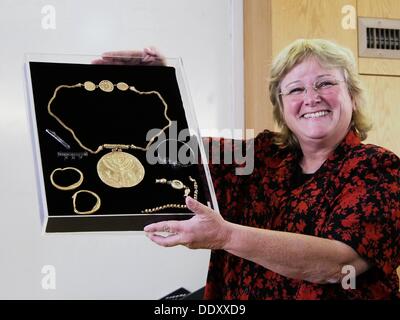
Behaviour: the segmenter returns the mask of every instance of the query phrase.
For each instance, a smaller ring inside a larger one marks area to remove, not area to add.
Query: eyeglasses
[[[345,80],[340,80],[333,78],[322,78],[317,80],[310,86],[307,86],[300,82],[288,86],[281,91],[278,95],[299,99],[303,98],[307,93],[307,88],[312,87],[318,95],[326,95],[332,93],[337,85],[341,82],[345,82]]]

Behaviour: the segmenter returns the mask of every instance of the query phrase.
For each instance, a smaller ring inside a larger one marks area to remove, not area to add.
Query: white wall
[[[157,299],[182,286],[191,291],[204,286],[207,270],[209,252],[205,250],[194,251],[181,247],[165,249],[150,242],[142,233],[59,235],[41,235],[32,152],[26,112],[25,90],[23,78],[23,55],[27,52],[82,54],[98,54],[105,51],[124,49],[136,49],[155,44],[168,57],[182,57],[197,115],[200,128],[205,129],[241,128],[243,123],[241,33],[241,0],[116,0],[111,2],[107,0],[46,0],[0,0],[0,147],[0,299]],[[40,283],[44,276],[41,272],[43,265],[54,265],[56,272],[56,290],[44,290]],[[42,29],[42,8],[46,5],[53,5],[56,13],[56,29]]]

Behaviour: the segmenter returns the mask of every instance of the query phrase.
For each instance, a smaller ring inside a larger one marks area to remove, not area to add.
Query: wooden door
[[[365,142],[376,144],[391,150],[400,156],[400,89],[400,77],[377,76],[371,75],[363,75],[361,78],[366,88],[368,100],[367,109],[367,115],[371,121],[373,126]]]

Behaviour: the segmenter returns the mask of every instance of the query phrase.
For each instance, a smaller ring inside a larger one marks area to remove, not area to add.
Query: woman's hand
[[[164,221],[148,225],[144,229],[148,237],[157,244],[165,247],[169,247],[179,245],[183,245],[192,249],[224,249],[225,245],[230,240],[230,223],[224,220],[220,214],[190,197],[186,197],[186,205],[195,214],[191,219],[182,221]],[[169,236],[164,236],[156,234],[158,232],[168,232]]]
[[[157,49],[153,47],[149,47],[142,50],[132,50],[118,51],[106,52],[102,54],[101,58],[92,61],[93,64],[105,64],[128,65],[141,65],[162,66],[166,65],[165,57],[160,53],[159,53]]]

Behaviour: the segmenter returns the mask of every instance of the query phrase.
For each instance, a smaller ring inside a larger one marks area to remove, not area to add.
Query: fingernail
[[[194,207],[194,199],[189,196],[187,196],[185,200],[186,204],[190,210],[191,209]]]
[[[147,53],[151,54],[155,54],[155,50],[154,49],[150,47],[146,47],[145,50]]]

